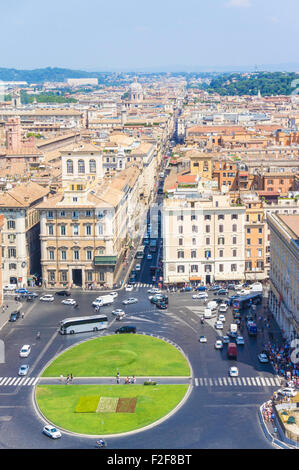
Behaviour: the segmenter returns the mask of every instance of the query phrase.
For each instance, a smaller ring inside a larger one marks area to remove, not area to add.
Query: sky
[[[294,63],[299,64],[298,34],[299,30],[299,0],[112,0],[52,0],[48,2],[37,0],[10,0],[1,2],[0,13],[1,36],[0,47],[0,67],[26,68],[61,67],[84,70],[134,70],[171,67],[198,67],[199,72],[202,67],[247,66],[258,68],[265,64],[277,64]]]

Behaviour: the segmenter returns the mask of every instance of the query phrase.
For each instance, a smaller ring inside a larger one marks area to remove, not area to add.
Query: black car
[[[218,289],[217,295],[228,295],[228,290],[226,289],[220,289],[219,291]]]
[[[18,321],[16,320],[20,318],[20,313],[19,311],[15,311],[11,313],[10,316],[9,321],[11,322],[13,322]]]
[[[215,285],[215,286],[210,287],[209,290],[210,291],[216,291],[221,289],[220,286]]]
[[[228,336],[232,339],[236,339],[238,335],[238,334],[237,332],[233,332],[229,331],[228,333],[227,331],[227,336]]]
[[[67,296],[67,297],[71,295],[71,294],[70,292],[66,290],[61,290],[63,291],[58,291],[54,294],[61,296]]]
[[[116,334],[129,333],[136,333],[136,327],[131,325],[129,325],[121,327],[116,330],[115,331]]]
[[[222,303],[222,299],[217,298],[213,298],[212,301],[216,302],[217,304],[221,304]]]

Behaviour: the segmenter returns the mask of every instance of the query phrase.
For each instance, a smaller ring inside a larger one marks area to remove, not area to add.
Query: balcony
[[[97,266],[115,266],[117,263],[117,256],[106,256],[102,255],[104,256],[95,256],[94,259],[94,265]]]

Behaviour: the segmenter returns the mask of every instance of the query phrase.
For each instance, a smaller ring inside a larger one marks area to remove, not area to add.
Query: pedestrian
[[[118,385],[120,382],[120,375],[118,371],[116,375],[116,381]]]
[[[63,375],[61,373],[60,377],[60,381],[62,384],[63,380]]]
[[[70,382],[73,382],[73,376],[71,372],[70,377]]]
[[[136,384],[136,377],[134,374],[132,381],[133,379],[133,384]]]
[[[66,384],[70,383],[69,382],[69,373],[66,378]]]
[[[21,318],[24,319],[24,312],[21,313]]]
[[[129,384],[129,377],[126,377],[125,380],[125,384]]]

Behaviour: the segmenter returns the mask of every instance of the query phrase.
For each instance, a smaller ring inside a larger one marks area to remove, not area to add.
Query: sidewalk
[[[22,306],[22,303],[14,300],[14,295],[12,295],[4,294],[3,303],[4,304],[0,308],[0,330],[2,329],[4,325],[8,322],[10,315],[12,312],[18,310],[19,312]],[[6,307],[5,308],[3,312],[3,306]]]

